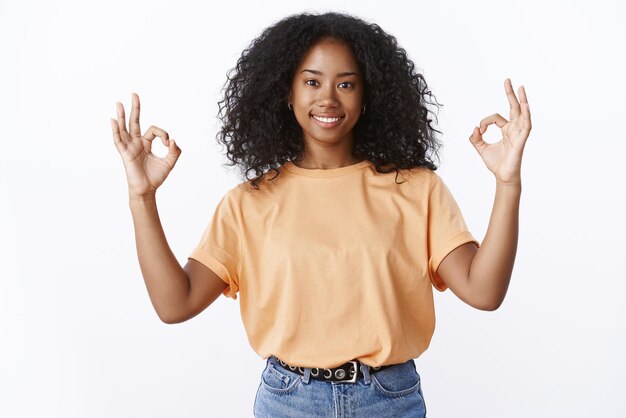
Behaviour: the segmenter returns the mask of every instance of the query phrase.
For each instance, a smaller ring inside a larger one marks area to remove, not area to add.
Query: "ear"
[[[288,96],[288,104],[292,104],[292,93],[290,89]]]

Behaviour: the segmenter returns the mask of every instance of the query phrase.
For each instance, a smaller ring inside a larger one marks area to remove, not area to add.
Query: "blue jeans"
[[[304,368],[304,376],[284,367],[270,355],[262,373],[254,404],[254,416],[262,418],[268,417],[277,418],[338,417],[396,418],[411,417],[426,418],[426,409],[421,388],[421,381],[413,359],[370,374],[366,368],[361,368],[364,376],[353,383],[343,383],[320,381],[310,377],[311,368]]]

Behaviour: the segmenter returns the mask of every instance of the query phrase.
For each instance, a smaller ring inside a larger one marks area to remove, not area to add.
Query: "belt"
[[[366,365],[355,359],[334,368],[311,368],[310,377],[317,380],[324,381],[328,381],[346,383],[355,383],[357,379],[364,377],[360,367],[362,365],[368,368],[370,375],[393,365],[386,365],[375,367]],[[287,364],[272,354],[273,358],[281,365],[287,369],[304,376],[304,368]]]

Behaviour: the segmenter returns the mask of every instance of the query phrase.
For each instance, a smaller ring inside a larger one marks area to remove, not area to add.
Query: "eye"
[[[317,83],[317,81],[312,79],[308,79],[310,80],[306,80],[305,83],[310,86],[315,86]]]
[[[343,86],[342,88],[348,88],[352,87],[352,83],[350,82],[343,82],[339,84],[340,87]]]

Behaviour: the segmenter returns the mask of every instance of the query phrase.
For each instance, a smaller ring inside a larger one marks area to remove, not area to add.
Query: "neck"
[[[294,160],[293,162],[296,166],[307,169],[331,169],[338,168],[355,164],[364,160],[351,155],[342,157],[335,156],[332,158],[324,158],[317,156],[311,156]]]
[[[333,143],[324,143],[319,141],[309,140],[305,138],[305,145],[304,150],[293,162],[296,166],[307,169],[331,169],[338,168],[355,164],[363,160],[363,158],[359,158],[353,155],[352,137],[350,135],[346,140]]]

